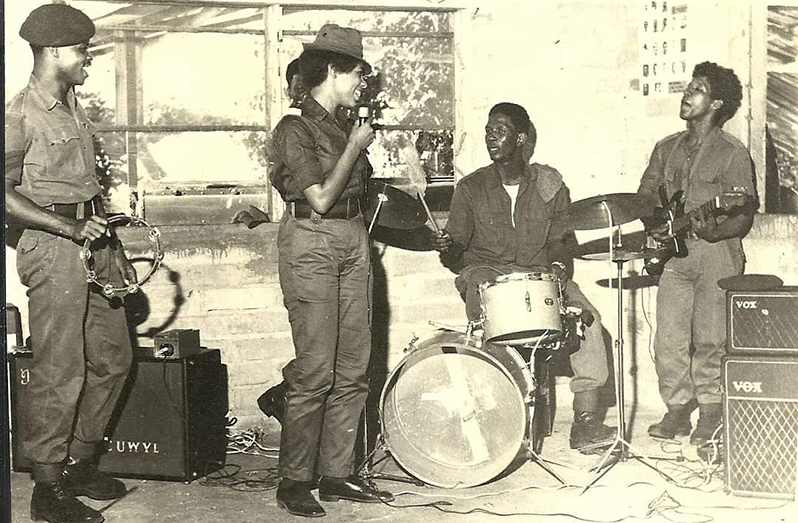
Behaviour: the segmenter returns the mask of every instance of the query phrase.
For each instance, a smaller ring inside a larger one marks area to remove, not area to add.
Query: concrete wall
[[[618,1],[470,2],[458,15],[458,135],[456,139],[458,169],[464,174],[488,162],[482,139],[487,110],[496,102],[510,100],[526,105],[539,132],[536,160],[556,167],[562,172],[575,200],[603,193],[634,191],[654,143],[663,136],[684,127],[677,115],[679,96],[644,101],[638,88],[638,4]],[[280,369],[292,356],[291,336],[276,274],[276,224],[265,224],[250,231],[241,225],[160,228],[166,254],[164,266],[130,303],[141,346],[149,344],[154,333],[171,328],[199,328],[204,346],[221,348],[223,361],[229,366],[230,405],[242,428],[272,424],[260,414],[254,401],[264,389],[280,380]],[[403,349],[415,334],[423,338],[435,329],[428,322],[463,326],[466,316],[452,283],[454,275],[440,265],[436,253],[403,249],[375,242],[375,377],[386,372],[401,359]],[[764,88],[763,77],[748,78],[754,56],[764,51],[752,47],[748,24],[753,16],[747,2],[690,2],[694,62],[709,59],[736,68],[748,90]],[[656,379],[649,353],[654,326],[656,286],[623,291],[626,381],[638,400],[657,405]],[[759,215],[745,245],[749,260],[747,272],[777,274],[790,284],[798,284],[798,273],[794,261],[798,252],[798,217]],[[599,283],[616,274],[606,263],[577,261],[577,280],[602,313],[608,333],[616,335],[617,292]],[[752,147],[756,158],[760,140],[754,129],[759,109],[744,106],[726,128]],[[16,280],[13,251],[9,251],[7,300],[20,306],[27,329],[24,292]],[[147,243],[139,230],[122,233],[131,254],[145,251]],[[625,264],[625,276],[641,271],[641,261]],[[580,241],[594,239],[605,233],[581,234]]]

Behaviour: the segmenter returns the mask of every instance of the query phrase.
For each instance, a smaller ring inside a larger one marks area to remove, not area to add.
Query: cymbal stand
[[[615,263],[617,267],[617,332],[614,344],[614,371],[617,414],[616,436],[614,440],[604,453],[599,463],[593,468],[595,475],[591,481],[582,488],[581,494],[587,491],[590,487],[619,462],[625,462],[631,457],[639,459],[645,464],[659,473],[663,474],[649,458],[634,448],[630,442],[624,439],[626,435],[624,377],[624,361],[623,296],[622,269],[626,259],[614,259],[614,250],[622,247],[620,227],[618,227],[618,240],[616,245],[613,241],[613,224],[612,213],[606,202],[602,202],[606,213],[610,231],[608,235],[610,263]],[[597,449],[605,446],[606,442],[585,447],[581,450]],[[635,451],[635,456],[630,455],[630,451]]]

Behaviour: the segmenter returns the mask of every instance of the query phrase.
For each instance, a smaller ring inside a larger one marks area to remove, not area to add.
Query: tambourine
[[[160,231],[139,217],[117,214],[108,218],[108,226],[110,227],[123,222],[127,225],[143,226],[149,229],[148,237],[155,250],[155,256],[152,264],[146,274],[136,282],[123,287],[116,287],[109,283],[103,283],[98,280],[95,272],[90,265],[90,259],[92,258],[91,247],[93,240],[86,240],[80,253],[80,257],[82,261],[86,275],[86,281],[97,285],[101,287],[104,295],[108,297],[120,296],[135,293],[148,281],[161,265],[164,255],[160,242]]]

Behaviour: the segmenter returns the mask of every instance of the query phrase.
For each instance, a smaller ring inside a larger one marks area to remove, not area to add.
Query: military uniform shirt
[[[42,207],[55,203],[67,204],[88,201],[102,191],[95,173],[95,155],[93,145],[94,129],[76,98],[73,89],[68,92],[66,105],[56,99],[44,90],[36,77],[32,75],[27,86],[7,104],[5,112],[5,178],[21,183],[15,190]]]
[[[272,184],[280,193],[284,201],[289,202],[305,199],[304,190],[313,185],[323,183],[342,155],[348,143],[348,136],[334,116],[330,115],[316,100],[309,96],[302,102],[302,116],[285,115],[274,130],[273,141],[276,163],[272,175]],[[339,200],[364,194],[366,181],[372,171],[364,149],[356,161],[350,178]]]

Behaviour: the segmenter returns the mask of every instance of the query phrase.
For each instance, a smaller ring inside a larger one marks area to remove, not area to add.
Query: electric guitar
[[[756,199],[753,195],[736,191],[724,193],[696,208],[687,213],[683,212],[685,204],[682,191],[677,191],[669,201],[661,192],[660,196],[664,205],[655,209],[653,215],[642,219],[647,231],[658,228],[668,223],[670,233],[673,237],[662,242],[656,240],[648,234],[646,244],[649,249],[655,251],[653,257],[645,259],[644,268],[648,274],[658,276],[662,274],[665,265],[672,257],[683,258],[687,256],[688,252],[685,241],[691,229],[692,218],[701,216],[705,219],[724,214],[729,214],[732,210],[742,208],[755,203]]]

